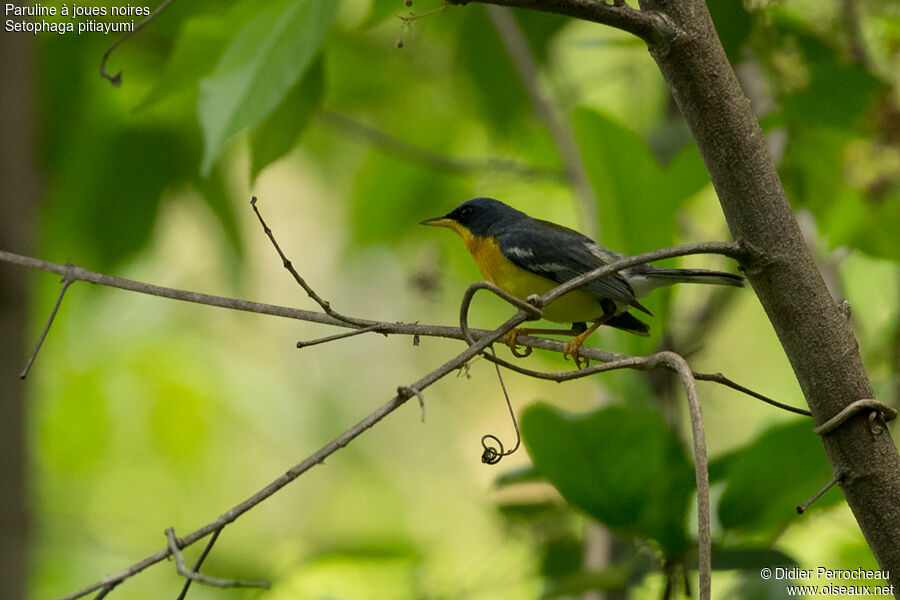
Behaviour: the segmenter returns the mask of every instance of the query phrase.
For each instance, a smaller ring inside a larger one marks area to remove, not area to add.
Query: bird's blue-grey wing
[[[518,267],[559,283],[563,283],[573,278],[596,269],[609,263],[592,249],[597,245],[589,238],[575,231],[553,224],[538,221],[536,225],[509,228],[497,238],[502,253]],[[633,290],[624,277],[617,273],[593,281],[580,288],[602,297],[648,312],[636,299]]]

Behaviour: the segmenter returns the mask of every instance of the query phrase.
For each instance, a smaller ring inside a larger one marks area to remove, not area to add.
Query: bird
[[[464,202],[443,216],[426,219],[421,224],[449,229],[459,235],[484,278],[510,294],[523,300],[532,295],[542,295],[566,281],[628,256],[605,247],[580,232],[552,222],[534,218],[500,201],[485,197],[478,197]],[[505,342],[515,356],[526,356],[530,350],[523,354],[517,351],[517,335],[534,333],[572,335],[573,339],[565,345],[563,356],[572,358],[578,368],[586,367],[589,361],[580,359],[578,352],[586,338],[601,326],[606,325],[641,336],[649,336],[649,326],[629,312],[633,310],[653,316],[638,300],[657,288],[684,282],[744,287],[744,279],[741,275],[704,269],[665,268],[641,264],[601,277],[565,294],[543,308],[542,318],[555,322],[572,324],[570,329],[515,328],[506,335]]]

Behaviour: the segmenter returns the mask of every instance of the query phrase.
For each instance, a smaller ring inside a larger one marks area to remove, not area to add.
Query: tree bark
[[[746,274],[770,320],[789,359],[818,426],[855,401],[874,397],[851,325],[829,293],[799,230],[759,125],[725,55],[704,0],[640,0],[641,10],[663,13],[678,32],[668,44],[650,43],[650,52],[660,68],[694,136],[706,164],[733,237],[747,245],[751,255],[744,263]],[[880,566],[891,571],[890,581],[900,590],[900,461],[890,434],[870,427],[866,410],[822,437],[833,472],[844,474],[840,486]]]
[[[27,560],[29,548],[28,521],[26,418],[25,386],[17,375],[25,363],[28,315],[27,284],[28,273],[11,264],[0,264],[0,598],[26,598]],[[30,249],[37,194],[33,108],[35,104],[33,76],[34,42],[30,34],[5,34],[0,37],[0,185],[0,247],[28,253]]]

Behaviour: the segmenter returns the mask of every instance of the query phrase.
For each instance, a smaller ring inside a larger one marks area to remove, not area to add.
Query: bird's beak
[[[424,220],[419,223],[422,225],[441,227],[451,229],[455,229],[455,221],[446,217],[447,216],[442,216]]]

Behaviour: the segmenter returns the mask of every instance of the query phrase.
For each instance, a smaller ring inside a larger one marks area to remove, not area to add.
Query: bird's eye
[[[470,216],[472,212],[472,207],[468,206],[462,208],[460,212],[460,216],[465,217]]]

